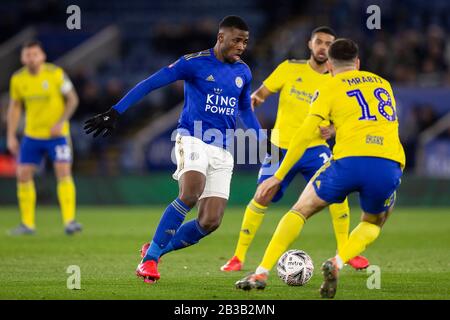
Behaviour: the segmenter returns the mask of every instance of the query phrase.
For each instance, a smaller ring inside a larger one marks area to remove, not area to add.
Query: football
[[[294,249],[286,252],[282,255],[278,261],[277,266],[278,275],[282,280],[282,281],[291,286],[301,286],[306,284],[311,278],[313,274],[314,268],[313,262],[309,255],[305,251]]]

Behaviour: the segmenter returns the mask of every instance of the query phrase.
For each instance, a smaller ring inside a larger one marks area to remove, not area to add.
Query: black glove
[[[85,123],[84,129],[86,134],[90,134],[91,132],[95,131],[94,138],[101,134],[105,130],[107,130],[103,133],[103,137],[109,136],[115,129],[117,121],[119,114],[115,109],[112,108],[106,112],[105,112],[87,120]]]

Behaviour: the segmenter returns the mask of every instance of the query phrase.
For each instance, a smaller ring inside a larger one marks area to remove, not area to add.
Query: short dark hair
[[[223,18],[219,25],[219,29],[222,28],[236,28],[240,30],[247,31],[249,31],[248,25],[246,23],[241,17],[234,15],[230,15]]]
[[[327,26],[320,26],[311,31],[311,38],[313,38],[316,33],[325,33],[331,35],[335,38],[336,38],[336,34],[334,30],[331,28]]]
[[[29,40],[22,44],[22,49],[34,47],[36,46],[44,50],[43,46],[41,42],[37,40]]]
[[[343,63],[353,62],[358,56],[359,51],[358,46],[353,40],[345,38],[341,38],[335,40],[330,46],[328,50],[328,55],[329,59],[333,60],[334,62]]]

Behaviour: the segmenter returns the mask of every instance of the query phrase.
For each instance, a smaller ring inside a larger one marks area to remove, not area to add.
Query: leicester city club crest
[[[243,80],[242,78],[238,76],[237,78],[236,76],[235,83],[238,88],[242,88],[243,84]]]

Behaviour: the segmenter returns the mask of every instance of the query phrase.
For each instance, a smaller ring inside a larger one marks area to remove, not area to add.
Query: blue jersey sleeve
[[[257,140],[260,141],[267,139],[267,137],[262,130],[261,126],[256,116],[251,107],[251,74],[249,70],[248,72],[247,79],[240,96],[239,107],[239,116],[243,123],[247,129],[254,129],[256,132]]]
[[[146,79],[140,82],[125,95],[117,104],[112,107],[120,113],[124,112],[130,107],[140,100],[149,93],[154,90],[167,85],[178,80],[189,80],[191,72],[190,63],[183,58],[181,58],[167,67],[161,69]]]
[[[252,77],[251,73],[247,68],[246,78],[244,86],[239,99],[239,109],[242,110],[251,109],[251,83]]]
[[[258,141],[261,141],[267,139],[267,137],[265,133],[260,129],[262,129],[260,124],[255,114],[251,108],[250,109],[240,110],[239,114],[240,118],[247,129],[254,129],[256,132],[256,136]]]

